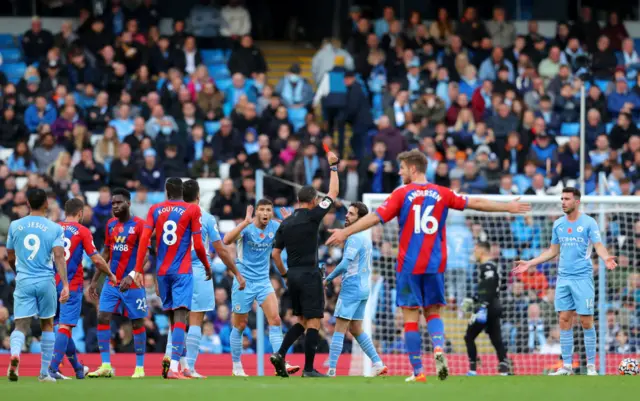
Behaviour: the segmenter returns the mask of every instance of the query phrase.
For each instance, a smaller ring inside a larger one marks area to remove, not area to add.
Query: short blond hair
[[[427,159],[426,155],[417,149],[413,149],[413,150],[400,153],[397,158],[399,163],[404,162],[408,167],[413,166],[420,172],[425,172],[427,165]]]

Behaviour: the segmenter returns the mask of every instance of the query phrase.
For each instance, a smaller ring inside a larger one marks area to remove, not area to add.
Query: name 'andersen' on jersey
[[[412,183],[400,187],[393,191],[385,201],[375,212],[384,224],[397,216],[399,225],[399,250],[397,264],[397,272],[417,274],[424,274],[443,273],[446,268],[447,253],[446,238],[446,227],[445,223],[449,208],[457,210],[464,210],[469,200],[465,197],[459,196],[449,189],[430,183]]]

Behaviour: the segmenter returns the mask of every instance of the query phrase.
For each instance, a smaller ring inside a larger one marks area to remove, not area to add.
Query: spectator
[[[545,82],[546,83],[550,82],[555,76],[559,74],[560,67],[561,63],[561,49],[557,46],[552,46],[549,50],[549,55],[540,63],[538,68],[538,72]]]
[[[198,106],[205,116],[207,120],[218,120],[223,117],[223,113],[222,106],[224,98],[224,94],[220,92],[213,82],[208,82],[203,85],[203,90],[197,94],[197,102]]]
[[[344,115],[345,121],[349,123],[352,129],[351,148],[356,158],[359,159],[365,154],[365,147],[369,131],[373,126],[373,121],[367,97],[363,88],[356,80],[352,73],[346,73],[344,82],[347,89],[347,106],[344,111]],[[344,155],[344,136],[339,136],[338,149],[340,155]]]
[[[327,121],[329,131],[333,132],[333,129],[337,126],[342,130],[341,123],[342,116],[342,111],[346,105],[346,95],[347,89],[344,83],[346,71],[344,58],[340,56],[336,56],[334,63],[334,67],[327,73],[323,77],[317,88],[312,104],[315,106],[322,105],[323,118]]]
[[[239,151],[243,148],[242,137],[233,126],[229,119],[224,118],[220,122],[220,129],[214,136],[212,140],[212,145],[217,156],[217,160],[223,162],[235,163],[236,157]]]
[[[597,50],[592,55],[591,68],[594,78],[598,79],[607,80],[611,77],[617,64],[617,60],[613,50],[610,48],[610,39],[604,35],[598,39],[597,46]]]
[[[234,183],[230,178],[223,181],[220,189],[211,202],[210,212],[220,220],[231,220],[241,218],[245,213],[245,209],[240,200],[239,196],[234,187]]]
[[[558,161],[558,149],[557,145],[546,132],[543,131],[537,134],[535,143],[532,145],[528,155],[528,160],[533,161],[536,165],[538,172],[544,175],[552,174],[551,167],[556,165]]]
[[[432,87],[425,88],[421,97],[417,101],[413,103],[412,111],[414,119],[422,120],[426,119],[428,124],[433,125],[444,120],[446,115],[446,108],[443,100],[436,96]]]
[[[380,47],[384,52],[390,53],[397,48],[399,43],[407,43],[406,38],[402,32],[402,26],[400,20],[391,20],[388,29],[382,36],[378,36],[380,39]]]
[[[143,152],[144,161],[142,166],[138,171],[136,179],[140,184],[152,192],[161,192],[164,190],[165,178],[162,170],[156,161],[156,151],[152,149],[148,149]]]
[[[222,8],[221,14],[222,20],[222,27],[220,31],[221,35],[229,40],[235,41],[240,37],[251,34],[252,24],[250,15],[246,8],[242,6],[240,0],[230,0],[228,5]]]
[[[118,117],[115,119],[109,122],[109,126],[114,128],[120,141],[124,141],[124,139],[134,131],[134,123],[131,117],[130,112],[130,106],[126,105],[121,105],[118,111]]]
[[[406,139],[396,127],[392,126],[389,117],[383,116],[378,121],[378,133],[375,138],[376,141],[381,141],[385,143],[387,147],[387,155],[390,160],[395,160],[400,152],[408,150],[408,144]]]
[[[135,191],[135,196],[131,204],[130,210],[132,215],[145,220],[152,205],[149,201],[148,196],[148,191],[145,187],[141,186]],[[147,298],[149,303],[151,303],[151,298],[149,293],[147,293]],[[151,297],[157,297],[154,290]],[[149,281],[146,281],[148,286]]]
[[[561,123],[577,123],[579,118],[579,107],[580,109],[579,100],[575,96],[571,85],[567,84],[562,87],[560,94],[555,99],[554,109],[558,116]]]
[[[147,32],[151,27],[158,26],[160,19],[160,14],[157,6],[153,0],[142,0],[141,4],[138,7],[135,11],[135,17],[140,26],[140,30],[143,32]]]
[[[640,135],[640,131],[633,121],[631,114],[625,112],[618,114],[617,124],[614,126],[609,134],[609,139],[612,149],[621,149],[628,143],[630,138],[635,135]]]
[[[40,144],[36,146],[33,152],[33,158],[37,165],[39,173],[46,173],[49,167],[53,164],[64,149],[56,144],[55,139],[52,133],[46,133],[41,138]]]
[[[131,158],[131,146],[127,143],[120,143],[117,148],[117,156],[111,164],[109,174],[109,182],[111,186],[116,187],[125,188],[131,191],[135,191],[139,183],[136,180],[136,176],[138,168]]]
[[[476,9],[472,7],[468,7],[464,12],[464,15],[456,30],[456,34],[460,36],[466,46],[472,48],[478,48],[482,39],[482,38],[490,36],[483,22],[477,18]]]
[[[366,156],[359,164],[359,176],[360,180],[359,184],[361,193],[389,193],[389,189],[393,189],[397,183],[397,172],[393,160],[387,157],[387,147],[384,141],[380,140],[375,140],[371,156]]]
[[[276,92],[280,93],[281,98],[284,105],[289,108],[309,108],[313,100],[313,89],[306,79],[305,79],[300,76],[301,70],[299,64],[294,64],[289,68],[289,73],[281,79],[276,87]]]
[[[531,186],[525,191],[525,195],[534,195],[543,196],[547,194],[547,189],[545,183],[545,178],[543,174],[537,173],[533,177]]]
[[[149,75],[151,75],[149,67],[143,64],[137,71],[137,73],[130,82],[130,86],[129,90],[131,94],[132,99],[135,103],[139,103],[146,98],[146,97],[150,92],[154,92],[156,90],[157,84],[156,80]]]
[[[0,147],[10,148],[15,146],[20,141],[29,140],[29,131],[23,122],[16,118],[16,114],[15,109],[8,107],[3,110],[3,116],[0,122]]]
[[[582,7],[581,14],[577,21],[576,20],[572,26],[570,37],[576,37],[580,42],[584,44],[588,52],[593,52],[596,48],[596,44],[601,34],[601,28],[597,21],[592,18],[592,11],[590,7],[584,6],[586,7]]]
[[[464,162],[464,174],[461,181],[461,189],[464,193],[471,194],[481,194],[486,193],[488,186],[486,178],[479,172],[475,162],[471,161]]]
[[[513,23],[506,22],[505,8],[500,7],[495,7],[493,11],[493,20],[486,22],[486,29],[493,42],[494,46],[506,48],[512,45],[516,39],[516,32]]]
[[[182,50],[184,43],[186,39],[190,34],[186,30],[185,20],[180,19],[175,19],[173,25],[173,33],[170,39],[170,43],[172,48],[175,52],[179,52]]]
[[[556,26],[556,35],[554,39],[551,43],[551,46],[557,46],[561,52],[564,51],[567,46],[569,39],[569,26],[567,22],[561,21]]]
[[[412,120],[411,105],[410,107],[408,92],[402,89],[397,95],[394,101],[385,111],[385,115],[388,119],[391,125],[398,128],[404,128],[406,124]]]
[[[52,33],[47,30],[42,29],[42,23],[39,17],[34,16],[31,21],[31,29],[24,34],[22,38],[22,47],[26,63],[31,64],[35,62],[53,46],[54,40]]]
[[[136,19],[129,19],[126,24],[126,31],[123,33],[127,33],[130,37],[132,42],[142,46],[147,46],[147,39],[145,35],[139,31],[138,22]],[[136,70],[131,70],[134,71]]]
[[[624,110],[629,113],[633,111],[638,115],[638,109],[640,109],[640,97],[634,92],[629,91],[626,79],[624,78],[617,78],[615,85],[615,92],[608,95],[607,104],[608,110],[614,118],[615,117]]]
[[[112,34],[118,36],[124,31],[125,27],[126,20],[126,16],[121,4],[122,0],[111,0],[111,7],[107,9],[104,15],[105,25],[108,31]]]
[[[163,172],[165,177],[188,177],[187,168],[184,162],[184,160],[179,157],[177,144],[173,143],[169,143],[164,149],[165,153],[161,163]]]
[[[51,130],[54,135],[59,143],[63,142],[64,137],[68,137],[73,130],[76,125],[84,125],[84,123],[80,120],[78,115],[77,115],[75,107],[71,105],[66,105],[63,109],[62,113],[55,121],[51,127]]]
[[[231,73],[231,74],[240,73],[246,77],[250,77],[258,73],[263,73],[267,71],[266,63],[262,52],[254,44],[252,37],[249,35],[244,35],[240,42],[240,46],[233,50],[228,62],[228,67]]]
[[[580,148],[580,138],[575,136],[570,138],[567,144],[565,145],[564,150],[559,156],[559,162],[557,168],[561,177],[564,178],[576,179],[579,177],[580,169],[580,156],[579,152]]]
[[[620,22],[619,18],[618,13],[614,11],[609,14],[607,24],[602,31],[602,34],[608,38],[610,42],[611,49],[614,51],[620,51],[622,47],[622,43],[624,39],[630,37],[623,23]]]
[[[511,113],[509,108],[510,107],[503,103],[498,106],[497,114],[489,118],[487,125],[493,130],[495,139],[500,143],[505,143],[508,134],[513,131],[516,131],[519,123],[517,118]]]
[[[344,60],[346,69],[353,70],[355,66],[353,58],[346,50],[342,49],[342,45],[339,39],[324,39],[320,48],[313,57],[311,70],[315,82],[319,84],[325,74],[331,70],[334,66],[334,62],[337,56],[341,56]]]
[[[489,112],[492,107],[491,102],[491,98],[493,90],[493,80],[483,80],[482,85],[474,91],[472,98],[472,110],[474,115],[474,119],[477,121],[483,120],[485,114]]]
[[[25,140],[21,140],[16,143],[13,153],[6,159],[6,164],[13,175],[20,176],[25,176],[30,173],[35,173],[37,170],[36,165],[33,159],[27,143]]]
[[[40,125],[45,124],[53,124],[57,116],[57,110],[47,100],[44,96],[36,96],[35,103],[28,107],[25,112],[25,116],[24,118],[26,126],[31,133],[35,133]]]
[[[132,153],[137,153],[140,147],[141,141],[146,138],[151,139],[145,132],[145,121],[143,117],[136,117],[134,121],[134,130],[130,135],[125,138],[123,142],[128,144]]]
[[[438,9],[437,18],[430,26],[429,30],[430,36],[434,39],[436,46],[444,47],[450,43],[450,37],[454,34],[455,28],[453,22],[450,20],[447,9],[443,7]]]
[[[566,47],[561,55],[561,62],[566,63],[570,66],[572,72],[576,73],[584,71],[583,67],[586,67],[588,62],[588,56],[583,50],[580,46],[578,39],[571,37]]]
[[[97,162],[104,165],[108,171],[112,161],[116,155],[120,142],[116,130],[112,127],[108,127],[104,132],[103,136],[97,143],[95,147],[94,157]]]
[[[395,12],[392,6],[386,6],[383,10],[383,14],[382,18],[376,20],[374,26],[374,31],[377,36],[381,38],[390,30],[391,26],[395,20]]]
[[[514,73],[514,68],[510,61],[504,58],[504,54],[503,49],[499,47],[495,47],[492,52],[491,57],[484,60],[480,66],[478,75],[480,80],[489,80],[493,81],[497,79],[497,73],[500,67],[504,65],[508,69],[509,73],[509,82],[514,82],[515,78]]]
[[[589,157],[591,161],[591,165],[596,168],[608,160],[611,152],[609,145],[609,137],[605,134],[600,134],[596,139],[595,145],[595,149],[589,152]]]
[[[254,88],[249,87],[243,75],[239,73],[235,73],[232,77],[232,84],[227,90],[225,96],[225,102],[235,106],[238,102],[242,96],[246,96],[248,101],[251,103],[256,103],[257,99],[257,94]]]
[[[81,51],[77,50],[70,54],[71,63],[68,67],[69,88],[81,91],[83,91],[85,84],[96,84],[100,81],[100,77],[98,71],[92,67],[86,62],[84,54]]]
[[[77,34],[73,30],[73,25],[71,21],[63,21],[61,25],[61,31],[53,37],[53,46],[60,49],[65,54],[79,38]]]
[[[166,116],[163,107],[160,105],[156,105],[153,109],[152,117],[145,123],[145,132],[150,138],[155,140],[161,134],[164,136],[169,137],[173,133],[178,131],[178,127],[176,122],[172,116]]]
[[[219,167],[217,162],[214,158],[214,148],[208,145],[205,145],[202,151],[202,157],[195,160],[191,168],[191,177],[195,179],[200,178],[215,178],[219,177]]]
[[[96,96],[95,104],[88,109],[87,118],[87,126],[92,132],[99,133],[103,132],[107,125],[110,125],[111,117],[111,110],[109,106],[109,95],[103,91]]]
[[[223,22],[221,17],[220,10],[216,8],[211,0],[201,0],[192,7],[189,13],[189,25],[192,32],[196,37],[200,47],[204,47],[211,48],[220,47],[218,38],[220,35],[220,30]]]
[[[176,53],[175,57],[176,61],[176,67],[183,71],[189,75],[193,74],[196,70],[198,66],[202,64],[202,57],[199,50],[197,49],[195,39],[193,36],[187,36],[184,42],[182,50]]]
[[[625,328],[621,328],[623,329],[618,330],[615,336],[615,340],[609,350],[609,352],[620,354],[628,354],[637,353],[635,344],[630,344],[629,340],[629,336]]]
[[[165,78],[170,68],[177,67],[178,63],[176,52],[171,46],[169,38],[165,36],[161,36],[156,45],[150,50],[150,65],[152,74],[157,75],[161,78]]]
[[[311,185],[315,179],[319,177],[323,179],[328,176],[329,171],[329,167],[326,159],[318,156],[318,150],[316,145],[312,143],[309,143],[304,146],[303,152],[294,163],[292,173],[294,181],[301,185]]]
[[[79,183],[80,187],[83,192],[90,191],[97,191],[105,182],[106,176],[106,172],[103,165],[95,162],[93,156],[92,148],[82,150],[80,163],[75,166],[73,173],[73,178]]]

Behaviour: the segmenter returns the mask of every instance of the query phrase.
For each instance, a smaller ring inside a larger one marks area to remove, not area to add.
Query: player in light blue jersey
[[[69,297],[69,286],[67,275],[64,246],[64,232],[61,226],[47,219],[48,202],[46,192],[40,188],[27,191],[27,197],[31,212],[29,216],[15,221],[10,224],[7,242],[8,262],[16,272],[16,287],[14,293],[15,328],[10,337],[11,358],[8,370],[9,381],[17,381],[19,376],[20,354],[25,342],[25,336],[29,331],[31,320],[36,314],[39,318],[42,331],[41,344],[41,366],[39,382],[53,382],[57,381],[49,375],[49,366],[52,358],[55,339],[53,319],[56,313],[57,303],[57,292],[52,257],[58,272],[62,286],[59,302],[65,304]]]
[[[362,324],[370,291],[369,283],[371,272],[372,243],[366,231],[349,236],[345,243],[342,261],[336,267],[325,279],[325,284],[332,282],[336,277],[341,276],[340,294],[335,309],[336,324],[330,347],[328,376],[335,377],[338,359],[342,351],[345,335],[348,329],[363,350],[373,363],[373,376],[387,375],[388,368],[383,364],[368,334],[363,331]],[[355,202],[349,206],[346,218],[346,227],[368,214],[368,207],[363,202]]]
[[[206,274],[204,266],[197,256],[192,244],[192,264],[194,283],[191,310],[189,314],[189,328],[186,339],[185,355],[180,360],[183,375],[187,377],[201,379],[205,377],[196,372],[195,365],[198,356],[202,333],[202,324],[206,312],[214,310],[215,304],[213,283]],[[216,219],[210,214],[202,210],[201,237],[211,264],[211,257],[208,252],[212,244],[215,251],[226,266],[236,277],[236,281],[244,283],[244,277],[239,273],[234,260],[228,250],[223,244],[217,226]],[[183,199],[186,203],[199,204],[200,200],[199,186],[197,180],[189,180],[183,183]],[[171,332],[169,332],[163,365],[163,375],[167,374],[170,366],[172,344],[171,339]]]
[[[225,236],[224,241],[226,245],[237,242],[237,266],[247,281],[245,290],[240,292],[238,282],[234,280],[232,295],[232,328],[230,340],[233,365],[232,372],[233,376],[247,377],[244,371],[240,359],[242,348],[242,334],[247,326],[248,314],[252,307],[254,300],[262,307],[269,326],[269,339],[273,349],[279,349],[283,339],[277,299],[269,277],[271,255],[276,232],[281,224],[273,219],[273,203],[265,198],[257,201],[255,217],[253,215],[253,206],[248,206],[245,220]],[[299,370],[299,366],[291,366],[287,364],[287,371],[292,374]]]
[[[555,300],[555,307],[559,314],[561,352],[564,365],[550,375],[573,375],[572,361],[573,353],[573,323],[575,315],[578,315],[584,331],[584,339],[587,358],[587,375],[594,376],[598,375],[595,365],[596,349],[596,332],[593,319],[595,294],[591,255],[594,248],[599,257],[603,259],[607,268],[612,271],[617,265],[614,256],[610,255],[602,242],[599,228],[595,220],[591,217],[579,211],[581,194],[578,189],[569,187],[563,189],[561,200],[564,216],[556,220],[553,225],[551,244],[550,248],[534,259],[527,261],[518,261],[514,269],[514,273],[522,273],[554,258],[559,255]]]

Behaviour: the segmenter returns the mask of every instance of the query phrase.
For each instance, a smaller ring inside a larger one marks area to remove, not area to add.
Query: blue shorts
[[[193,293],[194,291],[194,279],[193,274],[170,274],[157,277],[158,287],[164,310],[173,310],[181,308],[185,308],[191,311]]]
[[[568,311],[576,311],[578,315],[594,315],[595,290],[593,278],[579,279],[558,278],[556,283],[555,302],[555,308],[557,312]]]
[[[212,280],[206,281],[204,270],[194,268],[193,283],[193,293],[192,298],[191,311],[196,312],[205,312],[215,310],[215,304],[213,282]]]
[[[269,279],[258,281],[251,281],[247,280],[245,289],[241,291],[236,280],[234,279],[232,290],[232,295],[231,299],[232,303],[232,312],[239,314],[245,314],[251,311],[254,300],[257,300],[258,304],[261,305],[270,293],[274,293],[274,290]]]
[[[103,286],[99,303],[99,311],[119,314],[133,320],[142,319],[148,316],[145,288],[140,288],[130,289],[124,293],[119,291],[119,287],[115,287],[106,282]]]
[[[37,316],[41,319],[47,319],[55,317],[58,300],[55,281],[53,277],[50,278],[17,280],[14,295],[14,319],[27,318]]]
[[[69,298],[65,304],[59,304],[54,322],[56,324],[61,324],[71,326],[76,326],[81,314],[83,295],[83,289],[79,288],[78,290],[70,291]],[[59,298],[62,287],[60,283],[57,287],[57,294]]]
[[[334,313],[335,317],[344,319],[349,320],[363,320],[366,308],[367,300],[359,300],[354,301],[344,300],[340,297],[336,303],[336,307]]]
[[[444,273],[426,274],[415,274],[399,272],[396,275],[396,303],[398,307],[415,308],[423,308],[435,305],[446,305],[444,278]]]

